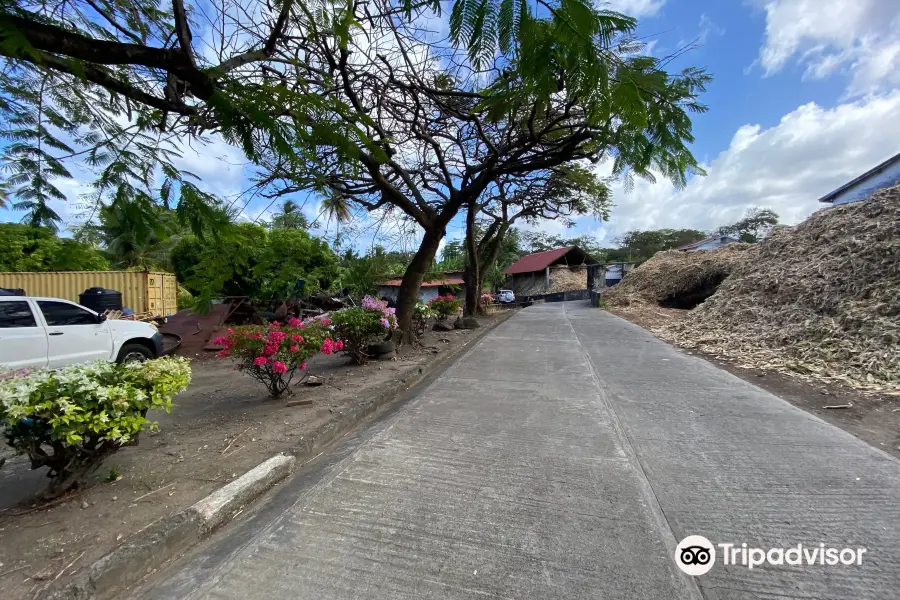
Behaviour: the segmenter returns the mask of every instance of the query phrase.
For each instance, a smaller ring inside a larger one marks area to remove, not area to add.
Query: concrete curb
[[[476,343],[518,311],[512,310],[490,327],[482,327],[470,340],[400,379],[402,387],[386,384],[372,394],[367,400],[350,411],[339,414],[285,453],[275,455],[188,508],[160,520],[133,535],[124,543],[65,581],[35,594],[35,600],[104,600],[117,597],[117,593],[135,583],[170,559],[183,553],[228,521],[240,510],[261,496],[277,483],[292,473],[294,469],[318,455],[321,450],[354,429],[381,408],[401,398],[407,390],[421,382]]]

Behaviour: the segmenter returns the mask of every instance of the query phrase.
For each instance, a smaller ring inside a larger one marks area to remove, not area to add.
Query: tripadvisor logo
[[[723,565],[744,566],[751,570],[764,565],[787,565],[791,566],[814,565],[835,566],[839,564],[861,566],[863,555],[867,552],[867,548],[842,548],[828,547],[823,543],[810,546],[800,544],[786,548],[771,548],[767,549],[751,547],[746,544],[720,543],[715,545],[703,536],[692,535],[685,538],[677,545],[674,557],[676,563],[683,572],[693,576],[703,575],[711,570],[717,559],[717,547]]]

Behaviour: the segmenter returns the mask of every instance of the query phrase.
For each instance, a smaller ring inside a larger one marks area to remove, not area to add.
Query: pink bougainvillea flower
[[[228,335],[233,335],[234,333],[234,329],[230,328],[227,331]]]
[[[229,356],[229,351],[226,349],[224,349],[218,353],[217,356],[221,358],[224,358]]]
[[[228,339],[225,337],[220,336],[216,338],[211,342],[215,345],[224,345],[228,343]]]
[[[276,344],[283,340],[287,337],[287,334],[281,331],[271,331],[268,335],[268,340],[272,343]]]
[[[305,370],[307,366],[306,363],[301,363],[300,367],[298,367],[302,370]]]
[[[304,341],[304,339],[301,335],[297,334],[292,334],[291,338],[293,342],[300,343]]]
[[[277,353],[278,349],[278,346],[273,344],[267,344],[263,352],[264,356],[269,357]]]
[[[277,373],[282,374],[287,371],[287,367],[285,363],[280,361],[273,362],[273,371]]]
[[[391,327],[390,323],[386,318],[382,318],[380,321],[381,325],[386,328],[390,328]]]
[[[287,325],[293,328],[297,328],[302,327],[302,321],[299,319],[295,317],[290,317],[287,321]]]
[[[333,343],[331,339],[327,338],[323,341],[321,348],[321,353],[328,355],[332,354],[333,350]]]
[[[320,319],[323,326],[330,326],[331,324],[331,320],[327,318]]]
[[[256,358],[255,358],[253,362],[254,366],[264,366],[268,363],[268,359],[264,356],[260,356]]]
[[[281,327],[281,323],[277,321],[273,321],[269,325],[271,329],[278,329]]]
[[[334,342],[333,347],[334,351],[342,351],[344,346],[342,340],[338,340]]]
[[[289,347],[290,352],[291,352],[295,353],[299,351],[299,346],[297,345],[293,345]]]

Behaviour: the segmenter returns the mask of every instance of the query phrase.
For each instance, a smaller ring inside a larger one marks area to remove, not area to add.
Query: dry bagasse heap
[[[664,304],[667,299],[679,296],[710,284],[716,285],[729,275],[737,264],[745,260],[745,254],[755,245],[739,243],[733,243],[716,250],[703,250],[691,252],[672,250],[659,252],[627,275],[619,284],[603,291],[602,297],[610,305],[619,307],[644,304]]]
[[[733,271],[712,297],[681,319],[655,332],[683,347],[694,348],[753,367],[776,369],[823,381],[841,381],[859,389],[898,394],[900,390],[900,186],[878,191],[867,200],[818,211],[796,227],[778,227],[772,234],[733,264]]]

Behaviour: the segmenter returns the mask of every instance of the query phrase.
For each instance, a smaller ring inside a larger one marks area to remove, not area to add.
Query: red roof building
[[[567,246],[522,257],[503,272],[509,276],[508,284],[518,297],[541,297],[562,292],[573,292],[588,289],[588,267],[599,263],[578,246]]]
[[[504,271],[505,275],[511,275],[541,271],[554,264],[576,265],[585,264],[597,264],[596,260],[576,246],[568,246],[524,256]]]

